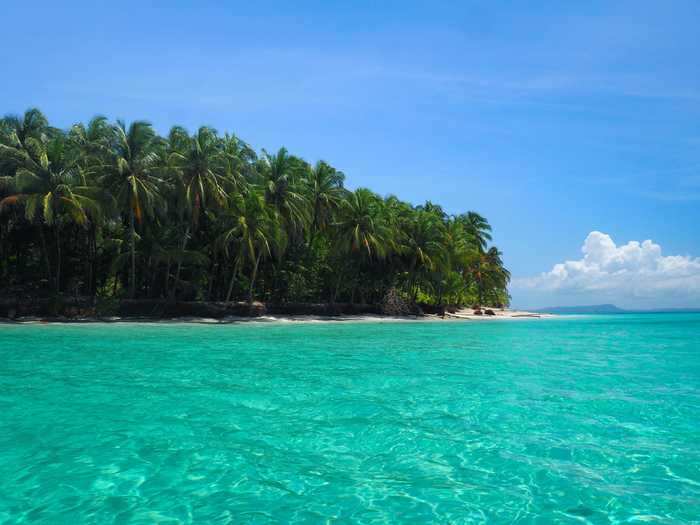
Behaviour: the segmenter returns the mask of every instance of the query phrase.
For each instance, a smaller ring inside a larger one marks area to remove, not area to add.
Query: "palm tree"
[[[325,229],[329,224],[333,212],[338,209],[343,199],[347,194],[347,190],[343,189],[344,174],[323,161],[318,161],[314,167],[309,169],[306,180],[308,197],[312,207],[312,216],[311,220],[309,246],[312,247],[317,231]]]
[[[487,251],[486,258],[487,263],[486,268],[486,282],[485,293],[490,293],[495,302],[499,300],[497,296],[501,292],[506,290],[511,277],[510,273],[504,266],[502,258],[502,253],[494,246]]]
[[[86,167],[92,164],[104,164],[106,158],[110,152],[110,141],[112,133],[111,127],[106,117],[102,116],[96,116],[86,125],[79,123],[72,126],[68,135],[71,142],[75,147],[76,161]]]
[[[253,300],[254,288],[261,259],[272,256],[274,251],[283,249],[285,241],[284,232],[278,220],[277,214],[266,205],[263,193],[253,188],[244,195],[235,196],[229,208],[225,213],[230,225],[222,235],[222,241],[228,253],[229,247],[236,247],[237,253],[233,259],[232,275],[225,300],[230,301],[234,283],[238,273],[243,264],[247,261],[253,265],[250,280],[248,300],[251,304]]]
[[[197,229],[201,213],[209,204],[219,206],[224,205],[227,194],[223,186],[224,182],[225,159],[222,143],[212,128],[201,127],[191,138],[183,128],[176,127],[171,130],[169,138],[171,152],[168,159],[171,170],[177,203],[176,211],[183,226],[181,245],[179,253],[185,254],[187,242],[190,236],[190,231]],[[175,284],[172,288],[172,299],[180,280],[183,257],[178,257]]]
[[[510,272],[504,267],[501,256],[501,252],[495,247],[491,247],[487,252],[480,251],[473,253],[468,271],[471,275],[477,288],[478,304],[482,305],[489,290],[505,290],[510,279]]]
[[[88,210],[97,215],[99,207],[90,188],[86,186],[79,176],[79,170],[69,154],[67,137],[59,132],[50,137],[41,132],[40,137],[25,134],[23,141],[16,135],[13,145],[0,144],[0,161],[4,165],[14,165],[14,177],[3,176],[0,183],[10,190],[10,196],[4,198],[0,203],[0,209],[13,204],[23,206],[27,220],[32,224],[39,218],[54,231],[56,255],[54,275],[51,271],[43,230],[39,223],[39,229],[45,256],[49,278],[53,283],[56,292],[60,292],[62,257],[62,244],[60,236],[60,223],[63,218],[84,226],[88,218]]]
[[[263,178],[266,202],[277,211],[289,234],[296,234],[302,229],[308,219],[308,202],[301,188],[299,178],[302,169],[302,165],[299,160],[289,155],[285,148],[281,148],[276,154],[270,154],[263,150],[263,156],[261,169]]]
[[[441,213],[436,212],[433,206],[426,209],[418,208],[406,222],[403,229],[404,233],[401,251],[410,259],[409,274],[409,289],[415,302],[418,291],[417,282],[417,276],[421,271],[428,272],[434,269],[439,255],[442,250],[442,238],[444,230]]]
[[[35,108],[30,108],[25,112],[23,116],[9,115],[5,116],[0,122],[0,140],[6,145],[25,147],[28,139],[43,140],[48,134],[57,131],[49,127],[48,121],[41,111]]]
[[[96,205],[88,215],[89,220],[85,229],[86,235],[86,277],[88,293],[93,293],[97,284],[97,259],[98,245],[97,236],[106,216],[111,217],[115,212],[116,207],[112,194],[98,183],[97,179],[99,175],[103,174],[111,152],[111,141],[112,131],[108,120],[103,116],[97,116],[89,121],[87,125],[80,123],[73,125],[68,134],[68,139],[71,145],[70,149],[83,186],[91,188]]]
[[[255,165],[257,158],[254,150],[247,144],[235,135],[227,133],[221,138],[222,160],[223,158],[222,187],[226,195],[226,202],[245,194],[248,190],[250,182],[256,178]],[[208,282],[206,297],[211,299],[215,283],[221,272],[222,265],[219,260],[221,255],[228,250],[228,245],[223,245],[217,227],[214,227],[211,232],[215,236],[204,243],[210,255],[210,270],[207,278]],[[224,218],[220,209],[208,215],[212,218],[212,223]]]
[[[360,264],[374,260],[381,260],[389,253],[392,242],[391,233],[384,210],[382,199],[368,189],[360,188],[349,194],[347,199],[343,200],[338,219],[334,225],[335,245],[335,253],[346,259],[353,258]],[[343,271],[341,267],[337,271],[337,280],[332,300],[334,302],[342,281]]]
[[[437,303],[442,304],[443,296],[450,295],[455,298],[467,288],[465,280],[462,276],[472,256],[476,251],[473,242],[473,237],[465,229],[464,225],[454,218],[449,218],[445,221],[441,243],[441,248],[436,258],[436,266],[440,269],[436,276],[437,282]]]
[[[222,145],[224,161],[224,172],[223,176],[226,183],[226,189],[228,193],[239,193],[244,192],[249,181],[254,178],[255,172],[255,162],[257,159],[255,152],[251,147],[236,136],[228,133],[222,137]]]
[[[478,213],[470,211],[465,214],[458,216],[457,220],[461,222],[466,227],[467,232],[471,234],[476,244],[481,251],[485,251],[488,243],[492,238],[491,234],[492,228],[486,219]]]
[[[341,252],[347,254],[356,254],[367,260],[382,258],[388,253],[391,235],[383,213],[382,199],[366,188],[361,188],[349,194],[348,198],[343,201],[343,208],[340,213],[340,220],[335,224],[336,229],[338,245]]]
[[[118,121],[116,125],[112,126],[111,149],[107,173],[100,182],[111,190],[121,211],[128,219],[130,264],[129,281],[129,297],[134,299],[136,287],[136,223],[142,223],[144,215],[151,216],[160,196],[160,187],[163,181],[156,175],[156,169],[161,161],[162,142],[157,136],[150,123],[143,121],[135,121],[127,128],[123,121]]]
[[[171,130],[170,141],[172,151],[170,159],[175,170],[176,179],[175,183],[179,196],[185,207],[184,211],[190,216],[193,227],[197,226],[202,209],[206,209],[208,203],[216,205],[223,205],[226,198],[226,193],[223,187],[224,160],[224,152],[222,148],[222,143],[213,129],[201,126],[197,132],[189,138],[183,128],[176,127]]]

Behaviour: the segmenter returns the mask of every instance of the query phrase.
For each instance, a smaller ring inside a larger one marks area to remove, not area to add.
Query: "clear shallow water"
[[[0,325],[0,523],[361,523],[700,523],[700,314],[664,314],[495,322],[413,323],[344,323],[277,325]]]

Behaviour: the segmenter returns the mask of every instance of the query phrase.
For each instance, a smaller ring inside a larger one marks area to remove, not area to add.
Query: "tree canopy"
[[[492,243],[492,229],[486,218],[473,211],[451,216],[431,202],[416,206],[392,196],[383,197],[366,188],[346,189],[344,174],[323,160],[312,165],[282,148],[275,153],[258,153],[237,137],[204,126],[192,133],[176,125],[163,137],[146,121],[111,123],[102,116],[64,130],[54,128],[37,108],[0,120],[0,294],[19,293],[40,295],[65,294],[102,297],[224,301],[256,299],[271,302],[381,302],[390,290],[409,302],[439,305],[479,304],[496,306],[507,305],[510,274],[503,265],[501,253]]]

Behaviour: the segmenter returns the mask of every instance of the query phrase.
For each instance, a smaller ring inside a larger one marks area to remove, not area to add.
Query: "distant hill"
[[[612,304],[602,304],[600,305],[566,306],[550,307],[532,310],[538,313],[546,313],[563,315],[570,314],[608,314],[641,313],[700,313],[700,309],[696,308],[677,308],[645,309],[622,309]]]
[[[612,304],[602,304],[600,305],[566,306],[551,307],[535,310],[536,312],[556,314],[616,314],[625,313],[628,311],[619,308]]]

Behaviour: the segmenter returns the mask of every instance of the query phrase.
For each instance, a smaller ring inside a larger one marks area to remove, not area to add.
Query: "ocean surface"
[[[92,524],[259,523],[700,523],[700,314],[660,314],[574,317],[545,320],[497,321],[203,325],[181,324],[0,325],[0,523]]]

